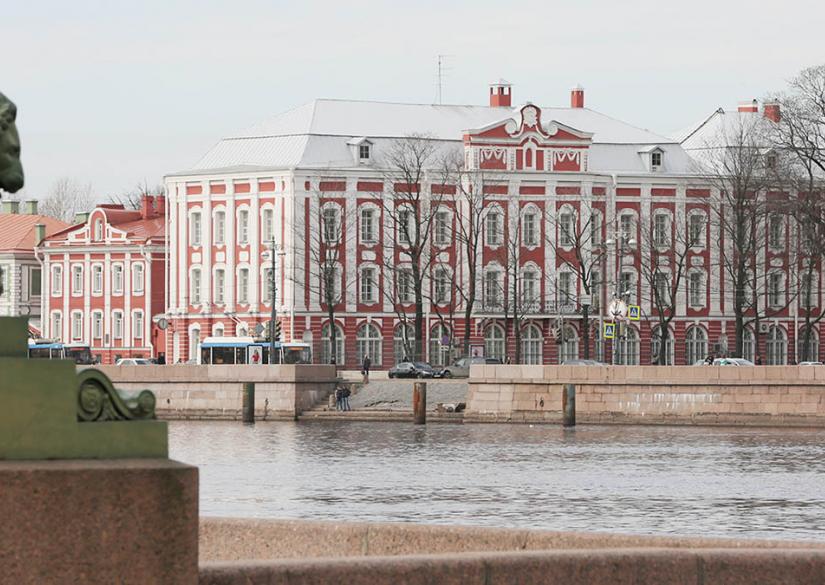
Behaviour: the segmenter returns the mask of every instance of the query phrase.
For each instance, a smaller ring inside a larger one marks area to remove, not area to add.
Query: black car
[[[400,362],[388,371],[389,378],[401,378],[405,377],[412,378],[429,378],[433,377],[433,369],[429,364],[421,362]]]

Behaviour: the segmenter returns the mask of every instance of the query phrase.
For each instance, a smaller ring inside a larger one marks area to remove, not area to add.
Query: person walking
[[[350,411],[351,409],[349,402],[349,398],[351,394],[351,390],[347,387],[342,390],[343,401],[342,399],[343,411]]]
[[[364,358],[362,365],[362,369],[363,383],[368,385],[369,381],[369,374],[371,363],[368,353]]]
[[[341,386],[337,386],[335,390],[336,410],[340,411],[343,410],[343,389]]]

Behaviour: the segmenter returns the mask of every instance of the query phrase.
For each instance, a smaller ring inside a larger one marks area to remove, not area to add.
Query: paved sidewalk
[[[372,380],[368,385],[361,387],[350,398],[350,405],[353,410],[399,410],[411,412],[412,406],[413,383],[417,380]],[[435,410],[438,403],[447,403],[456,404],[460,402],[466,402],[468,384],[466,380],[455,381],[429,380],[427,384],[427,410]]]

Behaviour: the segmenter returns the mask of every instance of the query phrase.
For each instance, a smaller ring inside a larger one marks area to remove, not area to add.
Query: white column
[[[227,223],[232,225],[231,229],[227,224],[227,235],[225,254],[226,252],[225,265],[225,283],[224,298],[225,306],[223,311],[228,312],[234,311],[235,286],[235,272],[239,230],[237,228],[239,220],[238,207],[235,200],[234,181],[227,180],[226,192],[227,194],[226,209]]]

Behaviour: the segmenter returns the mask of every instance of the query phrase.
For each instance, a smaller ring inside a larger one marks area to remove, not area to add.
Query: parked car
[[[452,364],[443,368],[439,374],[439,377],[448,378],[469,377],[470,365],[499,365],[503,363],[499,358],[483,357],[465,357],[459,359]]]
[[[152,365],[152,360],[147,358],[122,358],[117,361],[115,365],[119,366],[138,365]]]
[[[712,365],[717,366],[738,366],[742,367],[749,366],[756,366],[753,362],[743,358],[715,358]],[[704,360],[700,360],[695,363],[696,366],[709,365]]]
[[[432,366],[423,362],[400,362],[388,371],[388,378],[432,378],[434,374]]]
[[[574,365],[597,366],[603,366],[608,365],[597,360],[589,359],[571,359],[563,361],[562,365]]]

